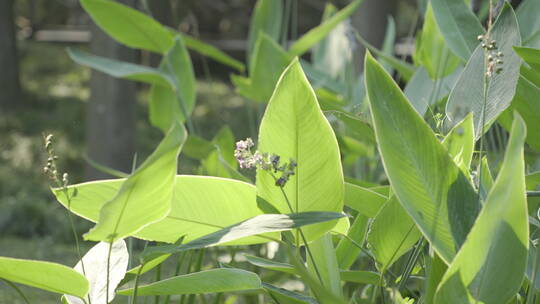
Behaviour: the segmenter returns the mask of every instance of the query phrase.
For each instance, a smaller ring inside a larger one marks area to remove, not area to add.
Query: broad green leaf
[[[435,298],[435,303],[476,303],[505,304],[519,291],[526,269],[529,231],[528,225],[527,204],[525,194],[524,161],[524,154],[523,150],[526,128],[522,119],[516,114],[502,167],[496,180],[489,194],[485,204],[464,244],[450,265],[439,286]]]
[[[246,260],[252,265],[266,269],[277,271],[290,274],[295,274],[294,267],[290,264],[279,262],[258,257],[249,255],[245,255]]]
[[[540,2],[536,0],[526,0],[521,3],[516,11],[522,39],[524,43],[522,44],[529,46],[540,47],[540,18],[538,18],[538,12],[540,9]]]
[[[331,211],[340,212],[343,208],[343,176],[337,140],[329,123],[321,111],[314,93],[302,70],[297,58],[284,72],[267,107],[260,126],[258,151],[278,155],[287,163],[292,157],[298,165],[293,175],[282,189],[276,185],[275,179],[269,172],[258,170],[257,175],[257,191],[258,195],[273,205],[282,213],[291,213],[282,190],[283,190],[292,207],[292,212],[321,211]],[[335,222],[304,228],[306,239],[312,240],[334,227]]]
[[[199,294],[225,292],[259,289],[262,288],[260,278],[254,273],[239,269],[223,268],[203,271],[174,277],[146,285],[139,286],[137,292],[137,296],[168,295]],[[126,295],[133,295],[134,288],[119,290],[117,294]]]
[[[396,33],[396,26],[394,18],[390,14],[387,18],[387,23],[385,35],[381,49],[381,52],[389,56],[393,56],[395,51]],[[390,64],[383,62],[382,64],[389,74],[393,74],[394,70]],[[362,80],[361,82],[362,86],[364,83]],[[365,87],[364,90],[365,92]]]
[[[138,238],[147,240],[170,243],[175,243],[180,237],[185,235],[184,242],[190,241],[228,226],[264,213],[257,207],[256,196],[256,190],[253,185],[243,182],[222,178],[201,176],[179,175],[176,179],[173,199],[171,203],[171,211],[164,219],[157,223],[148,226],[133,235]],[[115,196],[125,179],[118,179],[92,182],[69,186],[68,190],[72,197],[70,210],[77,215],[94,222],[99,218],[99,213],[104,204]],[[268,240],[255,237],[234,242],[235,245],[260,243]],[[62,191],[54,188],[54,193],[61,204],[68,208],[68,203]]]
[[[540,72],[540,49],[531,48],[527,47],[521,47],[515,46],[514,49],[518,56],[520,56],[528,65],[532,67],[534,71]]]
[[[477,36],[484,33],[484,29],[478,19],[464,1],[448,0],[432,0],[431,3],[437,23],[441,32],[453,53],[460,57],[462,61],[466,62],[473,52],[478,44]],[[501,43],[504,41],[496,41]]]
[[[237,60],[215,47],[211,45],[201,41],[195,38],[185,34],[177,33],[181,35],[186,46],[186,47],[203,55],[213,59],[221,63],[229,66],[241,72],[245,71],[245,67],[243,63]]]
[[[426,273],[425,292],[423,296],[425,300],[426,304],[436,304],[434,301],[434,297],[437,289],[448,267],[444,261],[435,253],[431,251],[428,261],[426,269],[427,275]]]
[[[424,67],[418,67],[410,80],[405,87],[404,92],[407,97],[411,102],[413,106],[421,116],[425,116],[427,111],[429,115],[433,115],[433,112],[429,110],[443,99],[449,95],[462,71],[461,68],[456,69],[453,73],[441,79],[432,80]]]
[[[478,191],[482,200],[485,201],[493,185],[494,181],[488,164],[487,157],[488,156],[483,156],[481,162],[480,184]]]
[[[268,37],[277,42],[279,39],[281,33],[282,19],[284,15],[283,8],[283,4],[282,0],[258,0],[255,5],[251,19],[248,36],[248,63],[249,61],[249,57],[253,52],[256,43],[261,32],[265,33]]]
[[[110,258],[108,260],[110,243],[101,242],[92,247],[77,264],[74,269],[85,276],[88,280],[90,284],[88,295],[85,299],[87,303],[106,303],[107,277],[109,278],[108,293],[109,302],[113,300],[115,296],[115,290],[122,279],[123,279],[127,269],[129,260],[129,254],[124,240],[119,240],[112,244]],[[66,301],[71,304],[84,304],[83,300],[74,296],[65,295]],[[109,271],[109,276],[106,275]]]
[[[196,82],[192,63],[181,36],[177,36],[172,47],[163,58],[158,69],[170,77],[174,85],[170,87],[153,85],[150,90],[149,100],[149,117],[152,125],[159,128],[165,133],[170,129],[171,125],[177,121],[181,123],[186,120],[186,116],[190,116],[194,107],[196,99]]]
[[[267,35],[261,32],[258,37],[252,57],[250,67],[250,83],[252,92],[254,92],[255,101],[263,102],[267,102],[270,98],[277,82],[280,76],[287,66],[291,61],[292,57],[288,54],[271,38]],[[270,62],[273,64],[268,64]]]
[[[460,58],[456,57],[447,47],[442,34],[439,29],[434,16],[431,1],[428,5],[421,34],[420,42],[420,46],[416,54],[415,59],[426,68],[430,79],[438,79],[449,75],[459,66],[461,62]]]
[[[147,248],[143,253],[144,260],[149,260],[159,255],[179,252],[188,250],[205,248],[220,245],[251,236],[259,235],[274,232],[287,231],[307,225],[321,223],[336,220],[345,216],[344,214],[333,212],[303,212],[291,214],[265,214],[254,217],[244,221],[227,227],[182,245],[166,245]],[[269,240],[276,240],[270,237],[265,237]]]
[[[339,242],[336,248],[336,254],[338,262],[340,269],[349,269],[353,264],[356,259],[362,250],[359,246],[363,246],[367,233],[369,221],[369,218],[359,213],[356,217],[347,234],[349,238],[343,237]],[[348,239],[351,237],[352,241]]]
[[[509,131],[511,127],[512,117],[512,111],[517,111],[526,123],[528,130],[540,130],[540,99],[537,97],[540,96],[540,88],[525,78],[524,77],[520,77],[517,84],[515,95],[510,106],[501,116],[499,122]],[[526,140],[528,145],[538,151],[540,151],[540,132],[528,132]]]
[[[365,62],[366,88],[379,149],[388,179],[399,201],[434,248],[447,263],[451,261],[463,242],[473,223],[479,208],[477,196],[468,180],[457,166],[431,129],[408,101],[398,86],[369,53]]]
[[[62,294],[67,294],[83,298],[88,294],[89,284],[86,278],[74,270],[63,265],[59,264],[42,261],[17,259],[6,257],[0,257],[0,278],[16,283],[18,283],[34,287],[47,291]]]
[[[531,243],[529,246],[526,275],[529,282],[534,282],[534,287],[536,290],[540,290],[540,253],[538,248]]]
[[[474,150],[474,146],[475,142],[474,137],[473,114],[471,113],[464,118],[464,119],[451,129],[449,133],[445,137],[442,142],[446,149],[457,165],[462,171],[465,176],[468,176]]]
[[[446,114],[451,124],[454,124],[461,120],[470,112],[474,112],[475,137],[479,138],[483,133],[483,126],[490,126],[497,118],[510,104],[514,95],[519,76],[520,60],[511,47],[521,44],[518,26],[514,12],[510,5],[506,3],[503,8],[500,15],[494,24],[491,33],[491,38],[497,42],[498,50],[504,54],[504,62],[501,66],[503,70],[499,74],[494,73],[488,79],[487,97],[484,93],[484,79],[486,74],[484,49],[478,46],[469,60],[464,70],[451,93],[446,108]],[[485,102],[485,113],[483,112]]]
[[[67,51],[72,60],[78,63],[117,78],[122,78],[130,80],[143,82],[167,88],[174,86],[173,79],[163,72],[153,68],[135,64],[93,55],[79,50],[78,49],[68,48]]]
[[[137,48],[164,54],[172,47],[174,34],[170,33],[166,28],[150,17],[134,9],[114,1],[108,0],[81,0],[81,5],[99,27],[105,31],[111,37],[121,43],[133,48]]]
[[[412,248],[415,243],[420,239],[421,235],[414,222],[400,204],[397,198],[393,195],[379,212],[372,223],[368,235],[367,240],[378,264],[379,269],[384,273],[395,261]]]
[[[291,55],[295,56],[299,56],[303,54],[327,36],[328,33],[344,20],[354,13],[363,1],[364,0],[354,0],[350,4],[325,21],[323,23],[312,29],[302,36],[291,45],[288,51]]]
[[[263,282],[262,286],[277,303],[288,304],[318,304],[319,302],[312,298],[304,295],[271,285]]]
[[[184,155],[198,160],[202,160],[206,158],[216,147],[209,141],[201,137],[191,134],[190,133],[187,139],[182,150],[182,155]]]
[[[341,271],[340,275],[342,281],[357,283],[364,284],[379,285],[381,281],[384,283],[385,282],[381,280],[381,275],[378,273],[370,271]]]
[[[203,171],[205,175],[218,176],[228,178],[233,178],[233,176],[229,170],[229,169],[236,170],[237,166],[237,162],[234,156],[235,137],[229,126],[223,126],[212,140],[213,145],[215,146],[215,150],[209,154],[207,158],[202,161]]]
[[[313,260],[311,258],[311,254],[307,260],[308,267],[314,276],[315,275],[319,274],[322,284],[334,294],[342,297],[343,295],[340,279],[340,271],[332,239],[331,233],[327,233],[315,240],[309,245]]]
[[[372,218],[376,216],[376,215],[383,206],[388,199],[387,197],[367,188],[356,185],[349,183],[345,183],[344,201],[347,206],[354,209],[359,212],[363,215],[367,217]]]
[[[156,149],[138,169],[123,182],[117,194],[109,201],[104,204],[100,211],[97,224],[83,237],[87,240],[102,240],[111,242],[120,239],[138,232],[145,227],[161,220],[167,216],[171,209],[177,164],[177,158],[187,135],[182,125],[174,124]]]

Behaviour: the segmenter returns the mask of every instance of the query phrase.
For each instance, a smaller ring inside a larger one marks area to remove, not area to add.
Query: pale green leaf
[[[433,0],[430,2],[433,7],[433,12],[440,30],[453,53],[460,57],[462,61],[466,62],[473,52],[478,44],[477,36],[485,32],[480,22],[464,1],[448,0]]]
[[[501,73],[493,73],[488,79],[487,97],[484,93],[484,79],[486,74],[484,49],[478,46],[471,57],[450,95],[446,107],[446,115],[452,125],[460,121],[470,112],[474,112],[475,137],[479,138],[487,129],[482,127],[491,125],[497,118],[510,104],[515,93],[519,76],[520,64],[520,59],[511,47],[521,44],[518,26],[514,12],[510,5],[506,2],[500,15],[494,24],[491,33],[491,38],[497,42],[498,50],[504,55]]]
[[[294,292],[268,284],[263,282],[263,288],[269,293],[271,297],[279,303],[286,304],[320,304],[316,300],[310,297]]]
[[[353,264],[360,253],[362,249],[360,248],[364,244],[367,234],[368,226],[369,222],[369,218],[361,214],[358,214],[355,219],[348,232],[347,233],[348,238],[346,237],[342,238],[339,242],[336,248],[336,254],[338,262],[340,269],[349,269]]]
[[[174,277],[146,285],[139,286],[137,292],[137,296],[164,295],[172,295],[195,294],[226,292],[258,289],[262,288],[260,278],[254,273],[239,269],[223,268],[203,271]],[[132,295],[135,289],[131,288],[129,289],[119,290],[117,294],[126,295]]]
[[[243,63],[237,60],[215,47],[207,43],[201,41],[195,38],[185,34],[177,33],[181,35],[186,46],[188,48],[212,59],[216,60],[216,61],[229,66],[241,72],[245,71],[245,67]]]
[[[90,284],[88,295],[85,299],[87,303],[106,303],[107,278],[109,278],[108,291],[108,298],[111,302],[115,296],[115,290],[125,275],[128,266],[129,258],[129,254],[124,240],[119,240],[112,244],[110,258],[109,257],[109,249],[111,243],[101,242],[92,247],[77,264],[74,269],[85,276],[88,280]],[[71,304],[85,304],[82,299],[73,296],[65,295],[66,301]],[[109,276],[106,275],[109,271]]]
[[[251,264],[258,267],[262,268],[281,272],[291,274],[295,274],[294,267],[290,264],[279,262],[258,257],[249,255],[245,255],[246,260]]]
[[[408,101],[398,86],[369,53],[365,62],[366,87],[378,145],[387,176],[396,195],[402,205],[434,248],[448,264],[452,260],[470,230],[479,208],[477,196],[468,180],[457,166],[431,129]]]
[[[243,182],[223,178],[200,176],[178,175],[174,187],[174,195],[171,205],[171,211],[164,219],[157,223],[148,226],[133,235],[142,239],[170,243],[176,242],[180,237],[185,235],[184,243],[190,241],[223,228],[263,213],[257,206],[256,197],[256,190],[253,185]],[[104,204],[115,196],[125,179],[118,179],[92,182],[69,186],[68,190],[72,196],[70,210],[77,215],[94,222],[98,220],[100,210]],[[68,203],[61,189],[55,189],[54,193],[61,204],[68,208]],[[253,244],[267,241],[266,239],[256,238],[250,238],[233,243],[235,244]]]
[[[540,72],[540,49],[531,48],[527,47],[521,47],[515,46],[514,49],[518,56],[519,56],[534,70],[538,72]]]
[[[149,100],[149,117],[152,125],[159,128],[165,133],[169,130],[172,124],[176,122],[184,122],[191,113],[195,105],[196,97],[196,81],[191,60],[188,52],[181,36],[177,36],[172,47],[163,58],[160,64],[159,69],[171,78],[173,83],[173,88],[169,87],[153,85],[150,90]]]
[[[395,261],[412,248],[415,243],[420,239],[421,235],[414,222],[399,203],[398,199],[394,196],[388,200],[388,201],[379,212],[372,223],[368,235],[367,240],[380,269],[384,273]]]
[[[291,214],[263,214],[224,228],[213,233],[204,236],[182,245],[166,245],[146,248],[142,254],[145,260],[150,260],[160,255],[174,253],[183,251],[217,246],[247,237],[275,232],[287,231],[307,225],[321,223],[330,221],[334,221],[345,216],[344,214],[333,212],[302,212]],[[269,240],[276,240],[275,238],[264,236],[260,237]]]
[[[138,232],[145,227],[166,217],[170,213],[177,168],[177,159],[183,143],[187,135],[182,125],[174,124],[156,149],[138,169],[123,182],[117,194],[109,201],[104,204],[100,211],[97,223],[84,237],[88,240],[104,240],[109,242],[120,239]]]
[[[521,36],[525,45],[537,47],[540,47],[540,18],[538,18],[538,13],[540,9],[540,1],[534,0],[526,0],[521,2],[516,12],[517,17],[520,28]]]
[[[383,206],[388,199],[387,197],[367,188],[356,185],[349,183],[345,183],[345,192],[344,201],[347,206],[354,209],[359,212],[364,216],[372,218],[376,216],[376,215]]]
[[[299,56],[305,53],[323,39],[333,29],[340,23],[354,13],[363,1],[364,0],[354,0],[350,4],[325,21],[323,23],[312,29],[302,36],[291,45],[288,51],[291,55],[295,56]]]
[[[16,283],[18,283],[34,287],[47,291],[62,294],[67,294],[83,298],[88,294],[89,288],[89,283],[86,278],[71,268],[59,264],[42,261],[17,259],[6,257],[0,257],[0,278]]]
[[[288,162],[292,157],[298,165],[293,175],[282,189],[275,185],[276,181],[270,172],[258,170],[257,175],[257,189],[258,195],[273,205],[282,213],[314,211],[331,211],[340,212],[343,208],[343,175],[338,144],[331,126],[321,111],[314,93],[302,70],[298,60],[294,60],[283,74],[268,105],[262,120],[259,135],[259,152],[279,155],[283,161]],[[316,238],[333,227],[336,222],[332,222],[305,228],[304,232],[308,240]],[[285,194],[290,203],[291,211],[282,190]]]
[[[496,180],[487,198],[486,203],[465,242],[446,272],[438,289],[435,298],[435,303],[441,304],[450,303],[477,303],[506,304],[520,289],[526,267],[529,231],[527,208],[525,193],[524,162],[524,155],[525,125],[522,119],[516,114],[502,167]]]
[[[475,141],[474,137],[473,114],[471,113],[449,131],[443,140],[442,143],[446,148],[448,152],[465,176],[468,176],[474,150]]]
[[[343,292],[341,287],[340,272],[332,239],[331,233],[327,233],[312,242],[309,246],[311,253],[307,259],[308,269],[315,275],[320,275],[321,282],[326,288],[334,294],[343,297]]]
[[[341,271],[340,275],[342,281],[349,282],[358,283],[362,284],[379,285],[382,281],[384,284],[384,280],[381,281],[381,275],[378,273],[370,271]]]
[[[92,18],[96,24],[115,40],[130,47],[143,49],[163,54],[167,52],[172,47],[174,34],[170,33],[166,28],[150,17],[134,9],[115,1],[107,0],[81,0],[81,5]]]

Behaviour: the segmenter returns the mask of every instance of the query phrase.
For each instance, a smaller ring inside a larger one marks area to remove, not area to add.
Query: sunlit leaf
[[[89,283],[86,278],[71,268],[60,264],[53,263],[42,261],[17,259],[6,257],[0,257],[0,278],[16,283],[18,283],[34,287],[47,291],[62,294],[67,294],[83,298],[88,294],[89,288]]]
[[[337,140],[329,123],[321,111],[314,93],[302,70],[298,60],[294,60],[283,74],[268,105],[262,120],[259,135],[259,143],[258,150],[265,153],[278,155],[285,163],[294,158],[298,165],[293,175],[282,189],[276,185],[276,181],[270,172],[258,170],[257,175],[257,189],[258,195],[273,205],[282,213],[291,213],[287,200],[288,198],[293,212],[320,211],[329,211],[340,212],[343,208],[343,176]],[[304,228],[307,239],[311,240],[329,230],[334,226],[334,222]]]
[[[430,128],[414,109],[396,84],[369,53],[365,62],[366,85],[371,112],[379,149],[386,172],[393,190],[402,205],[434,248],[448,264],[451,261],[465,239],[474,221],[479,208],[478,199],[471,185]]]
[[[526,267],[527,257],[529,230],[526,199],[525,195],[524,156],[525,125],[522,119],[516,114],[505,156],[500,172],[487,198],[486,203],[465,242],[446,272],[438,289],[435,298],[435,303],[485,303],[502,304],[507,303],[519,291]]]
[[[226,292],[257,289],[262,288],[260,278],[254,273],[239,269],[224,268],[220,269],[215,269],[188,274],[174,277],[146,285],[139,286],[137,292],[137,296],[162,295],[172,295],[195,294]],[[129,289],[119,290],[117,294],[126,295],[132,295],[135,289],[131,288]]]

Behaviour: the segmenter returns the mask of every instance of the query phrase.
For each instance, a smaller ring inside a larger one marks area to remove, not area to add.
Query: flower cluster
[[[270,155],[267,153],[262,153],[257,150],[254,153],[250,150],[255,146],[251,138],[246,138],[248,139],[236,142],[236,148],[234,154],[239,164],[240,168],[247,169],[255,168],[270,172],[275,179],[276,186],[284,187],[290,177],[295,174],[295,169],[297,166],[296,160],[292,159],[287,163],[282,163],[280,156],[274,154]],[[279,173],[281,173],[279,177],[277,177],[273,174]]]
[[[56,184],[63,187],[67,187],[69,182],[67,173],[63,173],[61,181],[60,180],[56,163],[56,160],[58,160],[58,156],[56,156],[54,151],[53,144],[53,140],[54,138],[52,134],[50,134],[44,137],[45,144],[45,148],[47,152],[48,156],[46,165],[43,169],[44,172],[52,181],[58,183]]]
[[[491,77],[494,73],[499,74],[503,69],[502,67],[503,63],[502,59],[504,55],[501,51],[498,51],[498,47],[496,41],[487,37],[489,36],[479,35],[478,40],[482,42],[481,47],[485,50],[487,57],[487,63],[486,76]]]

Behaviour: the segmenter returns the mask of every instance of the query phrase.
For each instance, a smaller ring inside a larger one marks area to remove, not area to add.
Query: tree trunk
[[[384,40],[388,16],[393,14],[397,1],[395,0],[365,0],[352,18],[352,23],[362,37],[377,48],[380,48]],[[355,58],[358,63],[359,70],[363,72],[363,64],[365,53],[365,48],[360,44],[358,49],[354,54],[359,57]]]
[[[0,77],[0,107],[7,109],[12,107],[20,103],[20,89],[18,65],[16,43],[16,39],[14,21],[14,7],[13,9],[14,0],[0,0]]]
[[[101,165],[130,173],[135,150],[135,123],[136,83],[125,80],[116,79],[99,72],[92,71],[90,84],[91,96],[87,106],[87,121],[86,125],[87,145],[87,156]],[[110,38],[94,24],[92,30],[91,51],[95,54],[124,61],[134,62],[136,55],[135,51],[119,44]],[[109,178],[110,176],[90,166],[87,166],[87,177],[91,179]],[[135,6],[135,0],[122,0],[123,3],[131,6]]]

